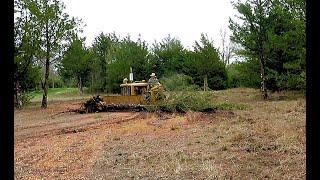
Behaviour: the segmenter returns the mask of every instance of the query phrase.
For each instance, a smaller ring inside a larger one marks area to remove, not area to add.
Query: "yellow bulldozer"
[[[94,96],[89,100],[85,102],[81,108],[85,113],[92,112],[107,111],[126,110],[128,109],[143,110],[146,105],[154,105],[161,101],[165,99],[164,90],[163,86],[159,82],[156,78],[155,73],[150,74],[151,77],[147,83],[145,80],[137,81],[133,81],[133,74],[131,68],[131,72],[129,76],[130,81],[126,78],[123,79],[123,83],[120,86],[121,92],[120,94],[101,96],[103,97],[98,96]]]

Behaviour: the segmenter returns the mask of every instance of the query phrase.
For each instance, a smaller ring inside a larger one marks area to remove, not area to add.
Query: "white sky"
[[[122,37],[126,36],[128,32],[134,41],[141,33],[141,38],[146,41],[151,45],[155,40],[159,41],[169,34],[173,37],[179,38],[185,47],[192,47],[195,40],[200,40],[200,33],[206,33],[214,41],[217,48],[220,43],[220,35],[219,30],[224,28],[228,30],[228,25],[229,17],[233,17],[235,11],[232,7],[230,0],[62,0],[66,6],[66,11],[69,15],[81,18],[86,25],[83,36],[87,37],[86,42],[87,46],[91,45],[95,37],[102,32],[107,33],[114,32]]]

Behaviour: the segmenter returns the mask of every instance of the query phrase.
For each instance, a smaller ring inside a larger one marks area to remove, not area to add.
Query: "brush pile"
[[[146,109],[143,105],[137,104],[107,104],[107,103],[103,101],[103,99],[99,97],[99,94],[98,96],[94,96],[90,99],[82,104],[81,108],[77,111],[80,113],[85,113],[104,112],[111,112],[128,110],[139,111],[145,111]]]
[[[103,99],[98,96],[94,96],[82,104],[81,108],[73,111],[81,114],[86,113],[105,112],[126,111],[143,111],[154,112],[158,111],[170,113],[178,112],[179,113],[185,113],[188,111],[195,111],[209,113],[214,113],[219,107],[213,103],[212,100],[214,97],[212,93],[192,92],[172,92],[170,96],[164,101],[162,101],[156,104],[149,105],[145,104],[146,105],[136,104],[110,104],[106,103]]]

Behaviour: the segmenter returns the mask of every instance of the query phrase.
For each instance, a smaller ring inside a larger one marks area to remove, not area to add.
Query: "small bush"
[[[31,100],[32,99],[36,96],[35,95],[30,93],[24,92],[25,93],[21,93],[20,99],[21,97],[22,106],[24,106],[30,104]]]
[[[214,97],[212,93],[213,92],[172,92],[164,102],[158,105],[158,109],[165,112],[179,112],[184,113],[188,111],[188,110],[204,112],[211,112],[217,109],[215,105],[211,102]]]
[[[171,91],[193,91],[200,90],[200,87],[194,84],[192,78],[192,77],[182,74],[175,74],[175,75],[168,77],[161,78],[160,81],[163,85],[166,90]]]
[[[238,109],[242,110],[247,108],[247,105],[243,104],[224,103],[220,104],[215,104],[215,96],[212,91],[195,91],[191,92],[179,91],[174,92],[165,92],[166,96],[164,100],[158,101],[154,105],[153,103],[147,104],[142,105],[143,109],[138,109],[149,112],[163,112],[174,113],[174,112],[181,113],[187,113],[188,111],[195,112],[205,112],[209,113],[214,112],[217,110],[227,110]]]

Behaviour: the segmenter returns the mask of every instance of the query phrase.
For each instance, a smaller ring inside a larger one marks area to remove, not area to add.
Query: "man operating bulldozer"
[[[162,85],[159,82],[154,72],[150,75],[150,79],[148,81],[148,85],[147,90],[152,93],[150,94],[152,98],[152,100],[150,101],[155,102],[157,98],[158,101],[159,100],[164,98],[163,89]]]
[[[160,84],[155,74],[156,73],[152,73],[150,76],[150,79],[148,81],[148,89],[150,89],[154,87],[161,85]]]

